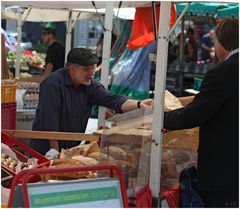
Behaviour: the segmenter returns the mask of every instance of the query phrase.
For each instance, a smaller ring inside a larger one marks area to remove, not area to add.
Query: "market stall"
[[[164,98],[164,94],[163,94],[165,87],[164,85],[166,68],[167,48],[169,28],[169,24],[168,20],[170,19],[170,14],[171,2],[162,2],[160,13],[160,19],[159,24],[161,27],[158,38],[157,68],[156,80],[159,82],[155,82],[155,90],[156,88],[155,95],[156,95],[155,100],[155,106],[153,116],[153,131],[151,145],[151,159],[150,168],[151,172],[150,179],[150,187],[153,193],[153,197],[159,200],[160,184],[161,155],[162,137],[162,133],[158,131],[161,129],[162,125],[163,113],[163,109],[162,102]],[[107,23],[106,21],[105,27],[107,30],[105,33],[104,43],[103,62],[103,66],[106,65],[103,68],[105,73],[102,74],[102,81],[105,85],[107,84],[108,66],[107,62],[109,57],[109,45],[110,41],[106,39],[111,37],[111,22]],[[107,14],[106,14],[109,18],[106,18],[106,20],[113,16],[112,15],[112,10],[113,6],[110,1],[107,5]]]
[[[111,129],[105,130],[101,133],[102,139],[101,152],[98,152],[98,158],[103,153],[107,155],[107,161],[114,162],[123,167],[125,180],[128,179],[127,186],[130,190],[132,192],[141,199],[141,196],[136,195],[141,189],[149,183],[150,188],[151,190],[146,193],[152,193],[154,206],[159,206],[160,196],[161,175],[162,165],[162,156],[164,156],[163,148],[165,144],[167,147],[172,138],[177,138],[174,134],[167,139],[164,138],[164,133],[166,135],[162,129],[163,125],[163,118],[165,93],[165,86],[167,63],[167,56],[169,35],[172,30],[170,30],[169,22],[170,18],[171,2],[162,2],[161,4],[159,22],[159,29],[158,40],[156,69],[155,88],[154,108],[153,112],[148,112],[145,109],[141,114],[134,118],[127,116],[127,120],[120,117],[120,119],[113,121],[115,126],[109,127]],[[111,23],[112,12],[114,5],[112,1],[107,4],[107,19],[105,26],[106,30],[104,38],[103,71],[101,81],[107,86],[109,51],[110,51],[109,38],[110,40],[112,21]],[[189,144],[192,145],[195,150],[197,145],[197,140],[191,141],[193,135],[197,136],[198,134],[197,129],[190,134],[188,130],[184,135],[189,137]],[[145,174],[140,174],[139,170],[148,164],[149,175]],[[181,144],[178,139],[176,147],[181,147]],[[168,170],[169,168],[169,160],[165,165]],[[132,140],[130,145],[126,146],[126,142],[129,143],[130,139]],[[86,158],[90,154],[94,155],[85,151]],[[150,199],[150,203],[144,202],[149,207],[151,203]],[[107,124],[102,119],[101,124]],[[26,174],[28,179],[31,173]],[[139,187],[139,182],[144,184]],[[106,115],[103,113],[102,118]],[[47,173],[47,171],[43,171],[43,173]],[[71,150],[73,154],[75,151]]]

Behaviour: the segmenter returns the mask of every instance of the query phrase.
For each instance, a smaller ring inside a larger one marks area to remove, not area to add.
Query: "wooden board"
[[[95,135],[100,136],[101,136],[103,141],[116,143],[114,142],[125,143],[142,143],[143,141],[150,142],[151,142],[152,138],[152,132],[151,128],[144,129],[144,125],[138,128],[131,128],[135,122],[131,123],[127,123],[119,126],[114,127],[108,130],[100,130],[94,133]],[[163,140],[162,144],[163,148],[168,149],[172,149],[197,150],[199,141],[199,128],[193,128],[191,129],[187,129],[171,131],[164,131],[163,136]],[[139,123],[138,124],[142,124],[142,121]],[[149,122],[149,120],[146,121]]]
[[[66,132],[60,132],[42,131],[30,131],[16,130],[2,129],[2,132],[11,135],[16,138],[42,139],[53,140],[63,140],[82,141],[99,141],[99,137],[95,135],[89,134],[80,133]]]

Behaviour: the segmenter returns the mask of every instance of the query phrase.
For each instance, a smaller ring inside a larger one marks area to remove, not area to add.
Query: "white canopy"
[[[30,7],[42,9],[49,9],[68,10],[74,11],[80,9],[92,9],[94,8],[91,2],[92,1],[1,1],[2,5],[7,7],[8,6],[13,6],[13,5],[17,6],[26,7],[26,8]],[[151,5],[151,1],[122,1],[122,8],[127,8],[131,7],[132,8],[149,6]],[[95,4],[97,9],[101,9],[106,8],[106,5],[107,1],[95,1]],[[114,8],[118,8],[119,2],[120,1],[114,1]]]
[[[69,10],[48,9],[30,8],[25,8],[22,15],[22,19],[26,21],[33,22],[53,22],[64,21],[68,20],[69,16]],[[96,16],[96,10],[94,9],[75,9],[72,13],[72,20],[92,18]],[[114,11],[114,16],[118,16],[119,18],[124,19],[133,20],[134,18],[135,13],[136,9],[134,8],[120,8],[119,11],[116,7],[113,11]],[[4,19],[18,19],[18,14],[15,10],[15,13],[11,8],[13,7],[8,7],[2,11],[1,14],[1,18]],[[106,10],[107,9],[97,9],[98,12],[101,16],[101,14],[105,14]]]
[[[23,20],[33,22],[51,22],[64,21],[68,20],[69,16],[69,11],[65,10],[47,9],[30,8],[26,8],[23,12],[22,17]],[[81,11],[77,12],[72,12],[72,18],[73,20],[78,19],[82,19],[91,18],[96,15],[95,14],[94,12],[84,12]],[[4,11],[2,11],[2,19],[18,19],[18,13],[9,11],[11,9],[7,9]]]
[[[17,6],[23,8],[24,10],[22,15],[22,19],[28,21],[37,22],[41,21],[42,22],[67,21],[69,16],[69,11],[72,11],[72,20],[78,19],[90,18],[96,15],[96,11],[91,2],[92,1],[61,1],[61,3],[58,1],[1,1],[2,5],[5,9],[2,12],[2,19],[18,19],[17,13],[11,12],[13,8]],[[123,1],[120,9],[118,11],[119,1],[114,1],[114,16],[118,16],[120,18],[133,20],[135,13],[135,7],[141,7],[150,6],[152,2],[142,1]],[[105,14],[106,10],[106,1],[95,1],[96,8],[99,14]],[[81,12],[80,16],[78,18],[79,12]]]

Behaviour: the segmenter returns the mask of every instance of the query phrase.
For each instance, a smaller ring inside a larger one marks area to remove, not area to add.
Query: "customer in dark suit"
[[[164,128],[172,130],[190,128],[200,126],[200,138],[198,150],[198,189],[206,207],[238,207],[239,199],[239,144],[239,119],[238,115],[239,111],[239,37],[239,19],[224,19],[217,27],[215,33],[215,46],[216,54],[219,60],[219,64],[207,73],[200,89],[200,93],[196,95],[192,102],[183,108],[177,109],[173,111],[165,113],[164,118]]]

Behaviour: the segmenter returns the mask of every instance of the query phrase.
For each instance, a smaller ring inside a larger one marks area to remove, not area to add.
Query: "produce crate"
[[[13,103],[1,103],[1,124],[2,129],[16,129],[16,102],[11,102]]]
[[[37,168],[46,166],[47,168],[50,164],[50,162],[48,159],[32,149],[25,145],[20,142],[13,137],[7,134],[2,131],[1,134],[1,142],[8,146],[16,155],[18,160],[24,163],[27,163],[33,159],[37,161],[37,165],[36,165],[32,168]],[[1,163],[1,167],[9,173],[14,177],[17,174],[12,170],[10,169],[6,166]],[[39,176],[37,179],[36,177],[31,179],[32,182],[38,181],[40,180]]]
[[[1,102],[4,103],[11,103],[16,102],[16,85],[12,84],[8,84],[4,85],[1,85]]]

